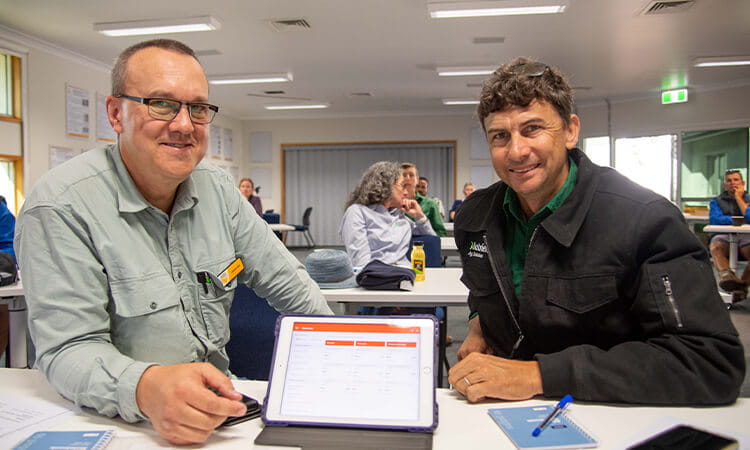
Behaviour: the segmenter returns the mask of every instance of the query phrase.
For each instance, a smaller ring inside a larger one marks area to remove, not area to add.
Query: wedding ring
[[[463,377],[465,378],[463,379],[467,385],[467,386],[471,386],[472,384],[468,379],[467,377]]]

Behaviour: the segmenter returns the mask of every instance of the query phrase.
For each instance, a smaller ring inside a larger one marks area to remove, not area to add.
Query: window
[[[602,137],[596,137],[584,138],[583,141],[582,150],[594,164],[602,166],[611,166],[610,149],[610,140],[608,136],[604,136]]]
[[[744,180],[748,179],[748,128],[735,128],[731,129],[686,132],[682,134],[682,155],[680,167],[681,173],[681,181],[680,192],[683,205],[690,206],[705,206],[712,198],[718,196],[723,189],[723,180],[724,172],[728,169],[741,169]]]
[[[22,165],[22,159],[23,151],[20,137],[22,133],[21,100],[21,58],[0,52],[0,142],[4,143],[0,151],[0,194],[5,197],[10,210],[15,213],[23,200]]]
[[[620,172],[635,182],[654,191],[670,200],[674,200],[673,191],[673,158],[675,135],[662,135],[660,136],[629,138],[620,138],[615,141],[615,168]]]

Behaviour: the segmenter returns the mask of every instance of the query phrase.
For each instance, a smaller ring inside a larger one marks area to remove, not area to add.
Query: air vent
[[[280,95],[285,94],[285,91],[281,90],[268,90],[263,92],[265,93],[263,94],[272,95]]]
[[[349,97],[371,97],[374,95],[370,92],[353,92],[349,94]]]
[[[504,43],[505,38],[501,36],[497,36],[499,37],[476,37],[473,39],[473,43],[476,44],[499,44]]]
[[[658,15],[684,12],[693,6],[696,0],[656,0],[648,3],[645,8],[641,11],[641,15]]]
[[[468,88],[479,88],[483,87],[483,84],[481,83],[467,83],[466,86]]]
[[[309,23],[303,18],[295,18],[293,19],[283,19],[271,20],[270,24],[276,31],[283,32],[288,31],[310,29],[311,27]]]

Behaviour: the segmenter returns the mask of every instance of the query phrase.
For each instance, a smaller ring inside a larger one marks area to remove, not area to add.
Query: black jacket
[[[578,400],[656,404],[725,404],[735,401],[745,373],[744,352],[736,331],[719,296],[706,250],[689,230],[679,210],[666,199],[634,183],[612,169],[596,166],[578,148],[568,152],[579,167],[575,188],[563,204],[540,224],[533,234],[526,259],[521,298],[516,297],[504,246],[505,216],[501,205],[508,186],[501,181],[468,196],[455,218],[455,239],[463,262],[463,281],[470,290],[469,305],[472,312],[478,312],[484,338],[498,357],[539,361],[545,396],[556,397],[571,394]]]

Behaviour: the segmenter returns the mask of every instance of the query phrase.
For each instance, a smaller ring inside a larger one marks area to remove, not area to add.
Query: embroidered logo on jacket
[[[483,258],[487,252],[487,248],[486,244],[472,241],[470,243],[469,250],[467,254],[468,257]]]

